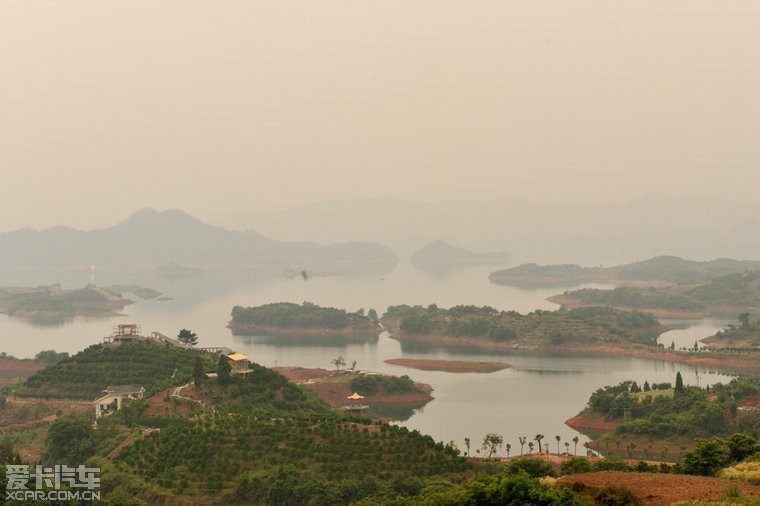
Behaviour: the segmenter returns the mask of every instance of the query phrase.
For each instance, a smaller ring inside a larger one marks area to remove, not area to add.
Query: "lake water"
[[[551,310],[557,307],[544,299],[571,287],[529,290],[492,284],[488,281],[489,267],[470,267],[450,272],[424,272],[403,261],[397,265],[371,269],[307,266],[308,280],[298,274],[304,266],[266,268],[212,269],[198,276],[172,280],[138,275],[139,269],[76,269],[63,272],[43,271],[3,272],[1,286],[27,286],[60,282],[64,288],[77,288],[91,282],[103,287],[112,284],[138,284],[161,291],[170,301],[140,300],[126,308],[127,317],[98,319],[76,318],[60,324],[41,326],[0,314],[0,350],[19,357],[31,357],[44,348],[74,353],[102,339],[119,322],[141,323],[144,333],[156,331],[172,336],[185,327],[198,333],[200,346],[226,346],[248,355],[252,360],[266,366],[284,365],[331,368],[331,360],[341,354],[349,364],[355,359],[359,369],[404,375],[433,386],[435,399],[400,424],[417,429],[445,442],[452,440],[462,449],[465,436],[471,438],[473,451],[487,432],[501,433],[512,446],[512,453],[519,453],[518,437],[541,433],[556,452],[556,434],[568,442],[577,434],[583,443],[589,439],[564,425],[564,421],[582,409],[590,394],[598,388],[631,379],[641,383],[673,381],[680,370],[686,383],[703,385],[730,379],[727,375],[686,365],[623,357],[509,354],[405,346],[383,334],[373,343],[351,344],[339,339],[320,344],[310,340],[233,336],[226,326],[233,305],[250,306],[282,301],[300,303],[304,301],[351,310],[375,308],[380,315],[390,304],[436,304],[444,308],[459,304],[489,305],[501,309],[528,312],[537,309]],[[397,357],[504,361],[515,367],[490,374],[431,372],[384,364],[384,360]],[[726,326],[727,320],[667,321],[681,327],[663,335],[660,342],[686,347]]]

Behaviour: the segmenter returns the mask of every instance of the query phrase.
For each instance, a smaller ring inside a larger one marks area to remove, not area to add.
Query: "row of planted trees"
[[[491,458],[497,455],[498,451],[503,447],[507,458],[509,458],[512,450],[512,443],[505,443],[502,435],[494,433],[488,433],[484,437],[480,448],[475,448],[476,455]],[[518,440],[520,444],[520,455],[524,455],[526,444],[528,448],[528,454],[532,454],[536,450],[540,453],[550,453],[550,442],[542,443],[545,438],[543,434],[538,433],[530,440],[525,436],[519,436]],[[471,456],[472,442],[470,437],[464,438],[465,450],[465,456]],[[574,436],[571,440],[573,444],[573,449],[574,455],[577,455],[577,447],[579,440],[579,436]],[[561,436],[556,435],[557,454],[561,454],[561,446],[562,440]],[[564,441],[565,453],[570,454],[570,441]]]

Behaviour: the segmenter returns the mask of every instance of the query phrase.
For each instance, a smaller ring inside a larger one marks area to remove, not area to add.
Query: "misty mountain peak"
[[[182,227],[209,227],[196,218],[179,209],[175,209],[163,211],[158,211],[152,208],[147,207],[137,211],[115,227],[122,228],[163,227],[177,228]]]

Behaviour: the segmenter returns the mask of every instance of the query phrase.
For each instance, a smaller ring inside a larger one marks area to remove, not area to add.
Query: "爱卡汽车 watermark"
[[[66,465],[56,465],[51,467],[22,465],[7,464],[6,469],[6,500],[100,500],[100,468],[81,465],[74,467]]]

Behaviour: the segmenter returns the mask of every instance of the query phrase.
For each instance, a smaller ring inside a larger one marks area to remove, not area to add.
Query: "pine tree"
[[[222,354],[219,359],[217,370],[218,378],[220,385],[224,386],[228,385],[231,381],[231,366],[226,356]]]
[[[682,392],[684,389],[683,380],[680,371],[678,371],[676,376],[675,385],[675,392],[678,393]]]
[[[198,341],[197,335],[193,332],[187,329],[182,328],[179,332],[177,338],[179,342],[185,345],[190,346],[195,346]]]

